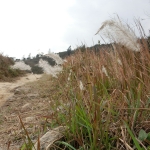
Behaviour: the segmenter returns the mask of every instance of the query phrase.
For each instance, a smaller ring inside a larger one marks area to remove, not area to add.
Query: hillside
[[[13,59],[8,57],[1,54],[0,55],[0,81],[12,81],[17,77],[21,76],[25,74],[25,72],[17,69],[13,69],[9,66],[14,65],[14,63],[15,63]]]
[[[72,150],[149,150],[150,146],[150,115],[149,111],[150,103],[150,59],[149,46],[146,39],[143,34],[140,41],[139,41],[135,34],[119,21],[109,20],[111,21],[106,21],[98,31],[104,30],[105,26],[110,26],[113,30],[112,34],[115,40],[113,44],[103,45],[98,45],[88,48],[81,46],[70,54],[66,51],[61,56],[67,60],[56,59],[57,55],[51,54],[55,57],[56,67],[60,66],[61,68],[57,74],[48,75],[44,74],[38,81],[29,83],[25,85],[11,90],[15,94],[1,107],[0,114],[1,114],[0,121],[0,147],[6,148],[12,150],[18,149],[25,150],[41,149]],[[48,62],[44,63],[47,67]],[[31,59],[28,63],[32,63]],[[45,62],[43,59],[41,62]]]

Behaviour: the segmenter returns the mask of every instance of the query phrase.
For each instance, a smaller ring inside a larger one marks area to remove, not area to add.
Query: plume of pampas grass
[[[104,22],[103,23],[101,27],[99,29],[96,34],[101,33],[99,32],[103,32],[103,35],[107,38],[112,41],[120,44],[134,51],[140,51],[140,47],[138,43],[137,42],[137,38],[134,32],[129,26],[130,25],[125,25],[119,20],[111,19],[113,20],[108,20]]]
[[[45,55],[46,56],[54,59],[58,65],[63,63],[63,61],[58,54],[53,53],[50,53]]]
[[[79,87],[81,91],[85,89],[84,88],[82,81],[80,79],[79,83]]]
[[[106,69],[103,65],[102,67],[102,72],[108,77],[109,77]]]
[[[122,66],[122,63],[120,59],[118,57],[117,62],[118,64]]]
[[[30,66],[25,64],[23,61],[18,61],[20,62],[14,62],[16,63],[12,66],[9,66],[13,69],[17,69],[24,70],[31,70],[31,67]]]
[[[71,77],[72,70],[71,69],[68,77],[68,81],[70,81],[70,77]]]
[[[57,75],[61,70],[62,72],[62,67],[60,66],[55,65],[53,68],[51,65],[49,65],[47,61],[40,59],[38,66],[42,68],[43,68],[44,73],[49,74],[50,74],[54,77],[57,77]]]

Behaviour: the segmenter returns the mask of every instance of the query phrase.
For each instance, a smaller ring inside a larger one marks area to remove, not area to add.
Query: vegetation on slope
[[[24,74],[24,72],[20,70],[16,69],[12,69],[10,66],[14,64],[14,63],[13,59],[10,58],[1,54],[0,55],[0,81],[12,81],[14,78]]]
[[[64,65],[62,73],[58,75],[58,78],[53,80],[54,85],[48,89],[54,92],[49,92],[49,97],[52,103],[50,106],[56,108],[56,112],[53,117],[55,119],[55,123],[69,127],[69,130],[66,134],[65,142],[56,142],[63,144],[70,149],[89,149],[93,150],[102,149],[106,150],[127,149],[136,149],[140,150],[145,149],[150,149],[150,127],[149,123],[150,119],[150,95],[149,91],[150,87],[150,54],[146,39],[141,39],[141,43],[138,43],[138,49],[130,49],[131,43],[126,43],[129,45],[115,44],[113,51],[101,51],[97,53],[88,50],[84,52],[79,51],[74,55],[69,57]],[[123,43],[127,42],[127,38]],[[132,42],[130,39],[128,42]]]
[[[149,91],[150,87],[150,56],[148,47],[146,41],[143,39],[140,52],[136,52],[119,45],[115,45],[116,49],[113,51],[100,51],[99,53],[89,50],[85,50],[85,52],[78,51],[77,53],[69,57],[63,67],[63,71],[58,76],[58,78],[45,78],[45,80],[39,81],[35,87],[39,86],[39,92],[42,97],[47,97],[50,102],[50,109],[54,108],[54,113],[50,116],[47,115],[46,124],[52,124],[52,126],[56,126],[61,125],[68,126],[69,129],[65,136],[64,142],[60,141],[55,143],[54,147],[57,145],[56,149],[81,149],[79,150],[88,149],[94,150],[101,149],[113,150],[120,149],[149,149],[150,141],[150,127],[149,123],[150,117],[150,95]],[[53,123],[49,122],[49,118],[53,119]],[[51,81],[51,85],[47,83]],[[63,148],[62,143],[65,145]],[[58,148],[59,143],[61,146]]]
[[[61,124],[67,125],[70,129],[68,135],[68,141],[74,141],[78,146],[74,145],[75,149],[80,147],[80,149],[122,149],[128,147],[128,146],[133,148],[136,145],[129,131],[131,130],[136,142],[147,147],[150,143],[146,136],[140,141],[138,137],[141,130],[148,134],[150,133],[150,128],[149,124],[150,116],[149,102],[150,96],[149,97],[150,81],[150,55],[146,48],[143,51],[138,53],[129,50],[120,46],[116,46],[118,50],[110,52],[104,52],[97,55],[91,52],[81,53],[80,52],[69,58],[64,66],[64,71],[58,77],[56,81],[56,89],[57,93],[49,96],[56,101],[60,100],[60,105],[64,105],[64,114],[59,110],[56,119]],[[65,107],[68,106],[68,109]]]
[[[150,95],[149,91],[150,87],[150,57],[149,48],[145,39],[141,38],[140,42],[137,44],[137,48],[130,48],[135,45],[135,39],[133,39],[134,44],[129,43],[133,41],[125,38],[123,42],[118,39],[118,44],[113,44],[113,50],[103,51],[92,51],[89,49],[79,50],[73,55],[67,58],[67,62],[63,64],[63,70],[56,78],[48,77],[43,79],[32,85],[33,86],[32,90],[37,87],[41,97],[45,98],[49,103],[43,109],[51,111],[53,108],[53,113],[44,115],[43,116],[45,120],[44,129],[44,135],[46,129],[61,125],[69,127],[64,137],[64,141],[58,141],[53,145],[53,149],[94,150],[132,150],[136,149],[141,150],[146,149],[150,149],[150,108]],[[123,27],[119,29],[122,33],[119,35],[128,35],[126,28]],[[120,24],[112,23],[111,25],[115,24],[114,30],[120,28],[116,27]],[[137,38],[134,35],[133,38]],[[130,39],[132,36],[132,32],[131,34]]]

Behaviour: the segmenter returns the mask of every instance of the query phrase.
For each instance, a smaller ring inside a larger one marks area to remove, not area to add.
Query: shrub
[[[35,74],[42,74],[43,73],[43,69],[41,67],[37,66],[33,66],[31,69],[31,71]]]
[[[13,79],[13,78],[24,74],[26,72],[22,71],[18,70],[19,69],[14,69],[10,68],[10,65],[14,65],[14,60],[6,56],[3,56],[1,53],[0,55],[0,81],[9,81]]]

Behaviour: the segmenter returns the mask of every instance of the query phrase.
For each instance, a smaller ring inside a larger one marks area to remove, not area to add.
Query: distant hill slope
[[[73,50],[60,52],[57,54],[63,59],[64,59],[69,56],[75,53],[76,51],[81,50],[81,51],[90,50],[96,52],[98,52],[104,50],[110,50],[108,51],[113,50],[112,44],[100,44],[102,45],[97,44],[95,45],[90,47],[86,47],[85,45],[80,46]]]
[[[14,60],[9,57],[5,56],[4,57],[1,53],[0,56],[0,81],[11,81],[16,77],[23,75],[25,72],[18,69],[13,69],[9,66],[12,65],[14,64]]]
[[[50,74],[50,71],[54,76],[54,72],[55,72],[62,69],[60,67],[63,62],[63,60],[71,55],[75,54],[78,50],[79,51],[83,52],[87,50],[88,51],[94,51],[96,53],[100,52],[98,51],[109,50],[113,50],[112,45],[110,44],[106,44],[98,45],[98,44],[91,47],[85,47],[85,45],[80,46],[73,50],[70,49],[66,51],[57,53],[58,54],[52,53],[51,53],[43,55],[36,55],[36,57],[32,58],[33,59],[29,58],[25,59],[25,57],[21,62],[17,60],[18,65],[15,66],[22,67],[19,69],[23,69],[27,68],[22,66],[28,65],[31,69],[28,69],[28,72],[32,72],[36,74],[39,74],[46,73]],[[26,64],[23,64],[24,63]]]
[[[57,72],[58,72],[62,69],[61,64],[63,63],[63,59],[58,56],[60,55],[53,53],[48,53],[50,54],[42,55],[37,55],[37,56],[33,58],[29,58],[25,59],[25,58],[22,60],[16,60],[15,65],[11,67],[22,69],[20,70],[26,70],[27,72],[31,72],[35,74],[43,74],[41,73],[52,74],[54,76],[56,76]]]

